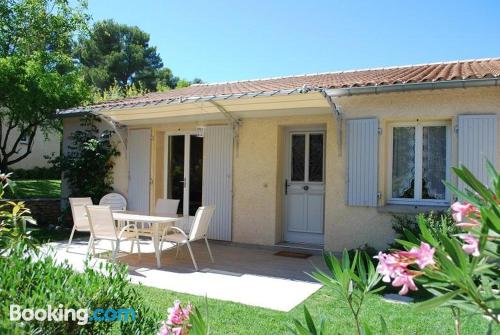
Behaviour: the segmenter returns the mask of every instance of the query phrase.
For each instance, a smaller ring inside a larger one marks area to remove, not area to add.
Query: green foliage
[[[116,82],[108,88],[103,91],[95,90],[93,97],[93,101],[96,103],[107,101],[119,100],[121,99],[142,96],[148,93],[148,90],[144,88],[144,86],[140,83],[136,85],[128,85],[124,87],[120,87]]]
[[[61,171],[56,167],[50,166],[52,167],[35,167],[31,169],[9,169],[15,177],[17,181],[22,180],[51,180],[49,179],[55,180],[61,178]]]
[[[124,89],[128,86],[140,86],[149,91],[154,91],[158,85],[164,85],[172,88],[175,87],[176,80],[169,68],[164,68],[161,58],[155,47],[149,45],[150,35],[135,26],[129,26],[117,23],[112,20],[104,20],[96,23],[92,28],[89,36],[80,38],[74,54],[83,66],[86,80],[102,92],[107,90],[116,83],[119,88]]]
[[[298,319],[294,319],[294,323],[295,329],[290,329],[294,334],[299,335],[326,335],[325,324],[324,320],[321,320],[319,326],[316,326],[309,311],[304,304],[304,316],[306,323],[305,327]]]
[[[11,199],[22,199],[45,198],[49,198],[53,199],[61,197],[61,179],[55,180],[20,180],[12,182],[13,188],[6,190],[5,197]]]
[[[0,333],[15,334],[109,334],[115,331],[124,334],[154,334],[158,327],[159,315],[146,306],[144,299],[140,294],[137,286],[130,286],[126,267],[122,266],[116,267],[109,263],[96,269],[87,266],[83,273],[77,273],[66,263],[56,265],[56,261],[50,256],[45,256],[40,259],[16,250],[10,257],[0,257],[0,272],[2,276],[0,283],[0,299],[3,303],[0,308]],[[45,308],[48,304],[56,308],[61,304],[66,308],[87,308],[91,309],[100,308],[106,309],[133,308],[136,313],[136,320],[132,322],[117,321],[113,322],[90,322],[86,325],[77,325],[78,320],[65,322],[41,321],[34,320],[26,323],[9,321],[9,304],[16,304],[26,308]]]
[[[394,215],[392,219],[392,227],[398,239],[403,238],[408,232],[415,236],[421,235],[420,229],[418,223],[418,216],[423,215],[429,229],[435,237],[439,233],[443,233],[450,236],[459,233],[460,229],[456,225],[451,215],[450,209],[444,212],[435,212],[431,211],[424,214],[420,214],[416,216],[410,215]],[[400,245],[396,242],[391,245],[392,249]]]
[[[178,81],[176,85],[176,88],[184,88],[190,86],[191,84],[188,80],[184,79],[182,79]]]
[[[60,128],[60,122],[52,116],[56,109],[73,107],[87,100],[90,92],[70,54],[73,37],[85,30],[88,17],[82,10],[84,3],[76,0],[74,8],[64,0],[21,0],[0,2],[0,83],[0,121],[4,128],[0,136],[0,170],[6,171],[9,166],[22,160],[31,153],[34,138],[37,133]],[[27,138],[27,146],[19,147],[22,138]]]
[[[81,119],[81,128],[73,133],[70,138],[71,142],[68,153],[62,156],[55,161],[56,165],[59,165],[71,188],[71,196],[90,196],[96,204],[101,197],[112,190],[114,158],[120,155],[120,153],[115,146],[111,139],[113,131],[106,130],[100,133],[96,124],[101,121],[94,116],[86,116]]]
[[[467,191],[462,191],[452,184],[446,183],[449,188],[460,198],[473,205],[480,214],[478,225],[466,229],[468,234],[478,239],[478,255],[464,253],[464,242],[454,235],[450,235],[445,232],[435,232],[430,229],[428,220],[423,216],[419,216],[418,223],[420,234],[416,236],[406,232],[406,240],[401,240],[400,244],[407,249],[412,248],[422,241],[426,242],[435,248],[434,258],[437,264],[433,267],[426,268],[422,276],[417,277],[417,281],[436,297],[418,304],[416,311],[445,306],[459,309],[465,313],[483,314],[498,324],[500,320],[496,317],[500,312],[499,281],[500,275],[499,264],[500,202],[500,175],[489,162],[488,169],[493,187],[489,188],[484,185],[465,167],[453,168],[454,173],[467,185]]]
[[[367,296],[380,291],[384,287],[376,287],[381,279],[380,275],[375,271],[375,268],[370,258],[366,253],[356,251],[351,259],[347,250],[344,250],[340,260],[330,254],[325,254],[324,259],[330,273],[328,274],[320,271],[313,273],[312,277],[319,281],[327,287],[333,289],[334,293],[339,296],[349,309],[355,324],[356,334],[360,335],[362,331],[360,320],[360,315],[363,304]],[[316,328],[307,310],[305,310],[307,327],[302,326],[300,322],[295,319],[297,334],[308,334],[301,332],[307,330],[313,334]],[[320,323],[319,331],[324,330],[324,325]]]
[[[194,307],[194,309],[191,314],[189,319],[192,327],[189,332],[190,335],[208,335],[212,332],[210,332],[210,328],[208,322],[208,306],[206,309],[206,313],[204,317],[197,307]]]
[[[5,190],[8,186],[9,182],[8,177],[10,175],[0,174],[0,181],[1,185],[0,192],[0,259],[2,254],[7,255],[11,254],[12,250],[20,246],[24,248],[33,249],[36,245],[35,240],[31,238],[30,233],[27,228],[27,222],[34,223],[34,220],[29,216],[30,210],[26,208],[23,202],[1,201],[4,198]]]

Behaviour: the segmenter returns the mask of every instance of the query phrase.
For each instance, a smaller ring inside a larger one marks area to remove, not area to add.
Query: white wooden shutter
[[[232,169],[233,147],[233,132],[231,126],[209,126],[204,131],[203,156],[203,188],[202,192],[204,205],[215,205],[215,212],[209,227],[208,233],[208,237],[212,239],[231,241],[231,236],[232,213]]]
[[[458,163],[465,166],[482,182],[487,185],[490,183],[486,169],[486,161],[488,160],[496,165],[497,123],[497,115],[460,115],[458,118]],[[461,181],[458,186],[463,189],[464,185]]]
[[[347,174],[347,204],[350,206],[364,206],[377,207],[378,181],[378,120],[374,118],[368,119],[355,119],[347,121]]]
[[[129,130],[127,142],[128,151],[129,173],[127,208],[128,210],[135,211],[145,214],[149,214],[150,183],[151,137],[151,129],[138,129],[136,130]]]

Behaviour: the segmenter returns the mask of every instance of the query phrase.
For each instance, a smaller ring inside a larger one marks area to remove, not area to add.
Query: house
[[[499,169],[500,58],[349,71],[200,85],[58,112],[64,123],[64,147],[68,142],[68,136],[78,127],[80,115],[92,112],[118,127],[123,142],[118,146],[124,154],[117,159],[113,187],[128,198],[130,210],[149,212],[158,197],[181,199],[180,213],[189,219],[200,204],[215,204],[217,209],[209,234],[212,239],[263,245],[274,245],[282,242],[322,247],[335,251],[367,244],[381,249],[394,238],[390,220],[392,213],[413,213],[447,208],[453,199],[440,180],[458,181],[449,168],[464,163],[486,183],[485,159],[490,159]]]

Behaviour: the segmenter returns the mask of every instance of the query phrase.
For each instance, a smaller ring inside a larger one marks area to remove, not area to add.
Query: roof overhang
[[[72,117],[81,116],[89,113],[102,114],[117,122],[126,125],[132,125],[149,124],[159,122],[181,122],[215,120],[224,120],[224,116],[210,101],[216,101],[218,105],[237,118],[263,117],[322,114],[330,113],[330,106],[324,95],[325,94],[331,97],[342,97],[366,94],[377,94],[412,91],[492,86],[500,86],[500,78],[484,78],[482,79],[472,79],[414,83],[327,89],[305,87],[293,89],[268,91],[200,97],[192,97],[181,99],[173,99],[143,103],[121,105],[108,108],[104,106],[91,107],[56,112],[59,117]]]

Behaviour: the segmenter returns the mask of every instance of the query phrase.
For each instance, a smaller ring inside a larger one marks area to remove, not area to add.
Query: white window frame
[[[388,156],[388,172],[387,185],[388,203],[391,204],[416,205],[449,205],[451,199],[451,195],[448,189],[445,190],[445,199],[422,199],[422,165],[423,133],[423,127],[432,126],[446,126],[446,180],[450,180],[451,166],[451,122],[445,121],[431,121],[429,122],[411,122],[393,123],[389,125]],[[414,197],[413,199],[405,198],[392,198],[392,179],[393,157],[393,133],[394,129],[399,127],[415,127],[415,182]]]

